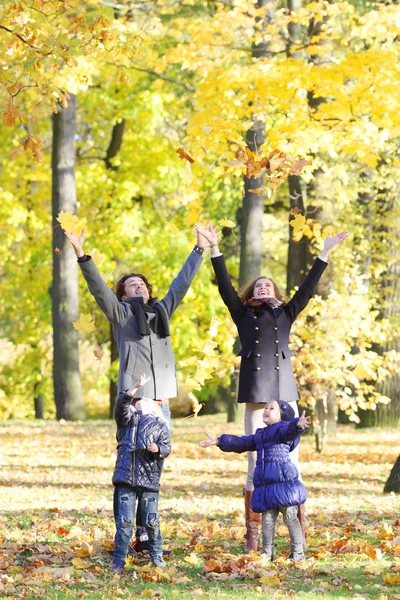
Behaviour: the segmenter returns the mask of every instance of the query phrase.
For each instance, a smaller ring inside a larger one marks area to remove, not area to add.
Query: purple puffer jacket
[[[256,430],[254,435],[239,437],[225,434],[220,437],[217,445],[222,451],[241,453],[247,451],[257,451],[257,457],[254,475],[254,483],[255,489],[253,493],[251,507],[254,512],[264,512],[269,509],[293,506],[297,506],[304,503],[307,497],[305,487],[298,478],[299,474],[297,468],[290,460],[289,453],[298,445],[300,436],[304,432],[297,427],[298,417],[289,422],[283,421]]]

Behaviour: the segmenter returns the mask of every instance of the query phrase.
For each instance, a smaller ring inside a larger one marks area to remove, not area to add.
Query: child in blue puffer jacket
[[[304,503],[307,496],[305,488],[300,480],[297,468],[290,460],[289,453],[298,445],[301,434],[311,425],[311,418],[305,416],[305,412],[298,418],[294,418],[294,411],[289,403],[279,400],[275,400],[267,403],[264,410],[263,419],[266,427],[257,429],[254,435],[240,437],[232,435],[223,435],[218,438],[214,438],[207,433],[208,439],[199,443],[204,448],[216,444],[223,452],[234,452],[257,451],[257,457],[254,475],[254,491],[252,497],[251,507],[254,512],[262,513],[262,552],[268,559],[273,560],[274,554],[274,543],[276,523],[279,512],[283,512],[283,518],[289,530],[291,549],[290,559],[297,561],[304,560],[302,530],[297,516],[298,506]]]
[[[130,390],[119,394],[115,409],[115,418],[117,425],[117,458],[113,475],[114,493],[114,515],[116,526],[113,569],[118,572],[124,570],[134,524],[136,503],[140,506],[145,529],[148,536],[150,558],[154,566],[164,566],[158,509],[160,481],[164,460],[171,452],[170,431],[164,419],[158,416],[154,400],[143,398],[134,405],[134,396],[137,390],[145,385],[149,378],[142,374],[138,383]]]

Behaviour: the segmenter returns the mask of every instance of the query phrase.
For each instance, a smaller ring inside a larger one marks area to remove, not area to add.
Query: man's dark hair
[[[149,300],[153,299],[152,298],[152,286],[144,275],[137,273],[132,273],[123,276],[116,284],[115,288],[115,292],[117,297],[120,302],[122,298],[126,294],[125,283],[129,278],[133,277],[137,277],[143,280],[146,286],[149,293]]]

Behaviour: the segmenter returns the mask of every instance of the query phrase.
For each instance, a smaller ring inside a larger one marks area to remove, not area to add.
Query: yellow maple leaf
[[[78,557],[77,557],[71,560],[73,566],[78,569],[86,569],[90,567],[90,564],[87,562]]]
[[[75,233],[79,229],[78,218],[76,215],[74,215],[69,211],[64,212],[63,209],[59,214],[56,220],[60,223],[61,228],[69,232]]]
[[[400,582],[400,573],[387,573],[383,575],[384,582],[391,586],[395,586],[399,584]]]
[[[185,557],[184,560],[189,564],[193,566],[198,566],[202,564],[203,562],[201,558],[193,552],[190,555]]]
[[[191,165],[189,162],[185,162],[184,166],[178,169],[178,172],[182,180],[185,185],[189,186],[192,184],[194,177],[191,169]]]
[[[89,314],[80,313],[78,321],[72,323],[74,328],[78,331],[82,333],[91,333],[94,329],[95,328],[94,321],[91,315]]]
[[[359,363],[354,370],[353,373],[358,379],[363,379],[367,378],[369,374],[367,370],[365,368],[362,363]]]
[[[236,226],[236,222],[233,221],[228,219],[222,219],[218,222],[221,227],[229,228],[233,228]]]
[[[299,213],[295,215],[293,219],[289,221],[289,223],[293,228],[293,235],[297,235],[302,232],[303,229],[306,223],[306,221],[305,216],[300,213]]]

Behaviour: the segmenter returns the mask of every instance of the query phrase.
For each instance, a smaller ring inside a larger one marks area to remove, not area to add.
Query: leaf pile
[[[197,596],[254,599],[269,597],[278,600],[304,594],[307,599],[316,600],[321,594],[346,599],[374,598],[385,600],[400,598],[400,521],[398,517],[398,497],[382,494],[383,483],[396,457],[396,432],[361,432],[349,427],[340,429],[338,439],[327,446],[325,455],[315,455],[311,436],[302,439],[300,451],[303,476],[309,495],[306,507],[309,533],[309,550],[305,563],[292,565],[288,562],[289,544],[286,527],[278,520],[275,563],[267,563],[259,553],[242,554],[244,526],[242,488],[246,467],[245,456],[224,454],[213,448],[202,450],[197,445],[206,430],[213,434],[238,432],[238,425],[227,425],[225,414],[173,422],[172,456],[166,461],[160,498],[160,513],[164,546],[173,551],[165,569],[154,569],[146,557],[128,557],[126,574],[117,577],[110,570],[114,534],[111,475],[115,459],[115,425],[110,422],[66,423],[45,422],[7,423],[0,428],[2,443],[2,494],[0,498],[0,595],[10,598],[106,599],[142,597],[172,599],[178,595],[187,600]]]

